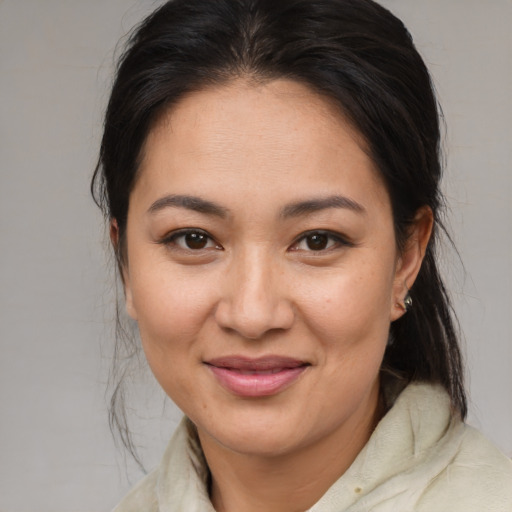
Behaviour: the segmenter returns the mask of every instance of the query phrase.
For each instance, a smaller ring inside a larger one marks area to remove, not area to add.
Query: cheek
[[[324,279],[311,279],[306,285],[301,287],[303,315],[313,331],[319,333],[321,339],[334,345],[360,343],[366,341],[370,344],[374,339],[378,344],[383,339],[387,340],[390,322],[390,312],[393,282],[393,275],[389,265],[365,264],[361,261],[360,267],[356,272],[352,267],[350,271],[341,269]]]
[[[131,285],[134,307],[137,313],[138,324],[144,350],[149,362],[152,367],[179,364],[180,359],[187,356],[192,345],[210,312],[214,300],[210,289],[201,279],[191,279],[176,269],[165,265],[161,266],[156,265],[133,276]]]
[[[148,363],[154,376],[168,396],[181,408],[185,410],[191,398],[190,374],[200,359],[199,348],[195,342],[200,335],[199,331],[203,328],[210,306],[205,299],[205,289],[201,293],[188,283],[184,282],[175,275],[171,283],[161,279],[153,279],[146,274],[144,279],[134,281],[134,302],[138,315],[138,325],[143,349]],[[201,395],[202,390],[198,387],[192,390],[195,402],[202,403],[203,399]]]

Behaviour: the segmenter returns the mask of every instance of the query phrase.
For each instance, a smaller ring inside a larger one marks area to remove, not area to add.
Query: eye
[[[317,252],[326,251],[341,246],[347,246],[351,244],[338,234],[326,231],[311,231],[302,235],[292,246],[290,250],[309,251]]]
[[[174,246],[180,249],[191,251],[198,251],[208,249],[222,249],[219,244],[216,243],[213,238],[209,236],[206,232],[196,229],[186,229],[184,230],[180,230],[171,234],[161,241],[162,244]]]

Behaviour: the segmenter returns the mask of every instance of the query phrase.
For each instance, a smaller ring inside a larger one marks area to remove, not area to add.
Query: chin
[[[272,458],[289,455],[317,443],[326,436],[339,428],[338,419],[329,418],[326,424],[308,423],[308,411],[300,410],[293,411],[279,403],[274,403],[270,410],[262,405],[253,403],[248,407],[239,407],[230,413],[220,414],[215,422],[211,421],[207,423],[196,423],[201,437],[205,436],[215,441],[215,443],[236,453],[254,457]]]
[[[235,411],[220,413],[217,418],[210,418],[203,422],[201,418],[190,418],[196,425],[201,437],[206,436],[229,450],[242,454],[264,456],[268,457],[281,455],[293,448],[296,444],[301,444],[300,438],[301,434],[297,427],[301,423],[294,419],[296,415],[283,413],[283,408],[279,406],[269,410],[262,404],[242,404],[246,407],[239,406]]]
[[[218,443],[234,452],[248,456],[254,456],[268,458],[278,457],[289,453],[302,444],[299,439],[295,439],[290,432],[277,432],[271,429],[236,429],[230,432],[223,428],[219,436],[215,438]]]

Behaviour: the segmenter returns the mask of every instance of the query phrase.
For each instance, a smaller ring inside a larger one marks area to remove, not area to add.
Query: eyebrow
[[[314,198],[290,204],[284,207],[281,212],[282,218],[296,217],[331,208],[338,208],[350,210],[360,214],[366,214],[366,209],[361,204],[347,197],[337,195],[334,195],[323,198]]]
[[[154,214],[166,208],[183,208],[197,212],[209,215],[217,216],[222,218],[226,217],[228,213],[227,209],[213,202],[195,196],[183,195],[167,195],[155,201],[148,210],[148,213]]]
[[[285,206],[281,211],[281,218],[298,217],[326,209],[335,208],[347,209],[362,214],[366,213],[365,209],[362,205],[351,199],[343,196],[335,195],[322,198],[314,198],[296,202]],[[201,198],[196,196],[184,195],[167,195],[155,201],[148,210],[148,213],[153,214],[158,212],[166,208],[183,208],[204,214],[216,216],[222,218],[226,218],[230,210],[218,204]]]

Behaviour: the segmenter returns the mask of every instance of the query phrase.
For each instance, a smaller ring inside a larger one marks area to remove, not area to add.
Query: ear
[[[136,313],[133,302],[129,273],[126,257],[122,253],[119,228],[116,219],[111,219],[109,234],[116,258],[117,263],[123,286],[125,298],[125,306],[128,314],[135,320],[137,320]]]
[[[391,321],[398,319],[405,313],[404,300],[408,292],[412,287],[419,272],[432,231],[433,225],[433,213],[429,206],[424,206],[418,210],[408,232],[408,236],[403,249],[398,259],[395,274],[391,311]]]

